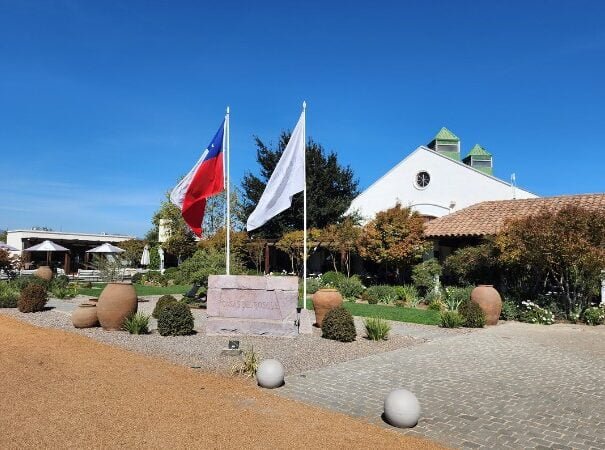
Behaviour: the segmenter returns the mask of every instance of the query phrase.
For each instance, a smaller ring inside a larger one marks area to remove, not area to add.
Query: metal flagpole
[[[304,181],[303,200],[304,204],[303,209],[303,226],[304,230],[303,255],[303,307],[306,311],[307,303],[307,194],[306,171],[306,101],[303,101],[303,173]]]
[[[226,274],[230,276],[230,109],[228,105],[226,112],[225,125],[226,168]]]

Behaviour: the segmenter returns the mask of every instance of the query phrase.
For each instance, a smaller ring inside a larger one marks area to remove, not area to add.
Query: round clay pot
[[[121,331],[124,320],[130,315],[136,313],[137,309],[137,295],[134,287],[131,283],[115,282],[107,284],[99,297],[97,305],[97,313],[100,325],[106,330],[111,331]]]
[[[98,326],[97,309],[96,305],[87,303],[82,303],[72,314],[72,322],[75,328],[88,328]]]
[[[316,325],[321,328],[325,316],[330,310],[340,306],[343,304],[343,299],[341,294],[335,289],[320,289],[313,295],[312,300],[316,318]]]
[[[40,266],[35,272],[34,274],[38,277],[45,280],[50,281],[53,277],[53,273],[50,267],[48,266]]]
[[[502,301],[500,296],[496,289],[494,289],[492,285],[479,285],[473,289],[471,293],[471,300],[479,305],[484,313],[486,318],[486,325],[496,325],[500,316],[502,305]]]

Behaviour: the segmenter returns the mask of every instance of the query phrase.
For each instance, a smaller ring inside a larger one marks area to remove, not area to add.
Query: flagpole
[[[225,122],[226,148],[226,218],[226,274],[230,276],[230,109],[228,105],[226,112]]]
[[[303,152],[303,176],[304,180],[303,201],[304,204],[303,209],[303,226],[304,230],[303,249],[303,307],[306,311],[307,303],[307,194],[306,171],[306,101],[303,101]]]

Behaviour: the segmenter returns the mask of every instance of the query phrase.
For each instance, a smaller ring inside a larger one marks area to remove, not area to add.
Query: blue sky
[[[307,133],[352,166],[364,189],[419,145],[424,144],[444,125],[462,138],[463,153],[479,142],[494,154],[495,175],[506,180],[516,171],[518,185],[541,195],[605,192],[604,130],[605,126],[605,3],[597,1],[443,2],[332,2],[252,2],[56,1],[0,0],[0,230],[42,226],[71,231],[128,233],[141,236],[151,227],[150,218],[163,196],[192,165],[217,130],[227,104],[231,106],[232,180],[237,184],[246,170],[256,170],[253,134],[274,142],[281,130],[294,127],[303,98],[308,102]]]

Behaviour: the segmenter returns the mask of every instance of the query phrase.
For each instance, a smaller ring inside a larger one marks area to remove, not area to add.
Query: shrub
[[[328,271],[321,276],[322,286],[328,286],[336,288],[347,277],[343,273],[332,271]]]
[[[194,326],[194,318],[189,308],[186,304],[178,302],[170,302],[163,307],[159,313],[158,322],[158,330],[161,336],[179,336],[192,334]]]
[[[583,315],[585,323],[588,325],[596,326],[605,323],[605,307],[590,307],[585,310]]]
[[[337,288],[341,294],[345,299],[354,299],[361,296],[364,290],[361,280],[355,275],[351,277],[345,277],[338,283]]]
[[[464,300],[457,310],[463,320],[463,326],[471,328],[481,328],[485,326],[486,317],[484,313],[478,304],[469,300]]]
[[[356,336],[356,331],[353,317],[350,312],[342,307],[338,307],[331,310],[327,313],[323,320],[322,327],[322,337],[328,339],[344,342],[351,342],[355,340]]]
[[[126,318],[123,324],[123,330],[127,331],[131,334],[137,334],[135,335],[144,334],[148,334],[149,330],[148,328],[150,316],[140,312],[133,314]]]
[[[19,298],[19,293],[16,291],[7,289],[0,292],[0,308],[16,308]]]
[[[398,298],[404,302],[414,306],[418,304],[420,297],[418,291],[414,285],[405,285],[401,286],[395,286],[394,288]]]
[[[387,285],[376,285],[368,287],[363,293],[362,298],[367,301],[371,304],[382,303],[389,304],[393,302],[397,299],[397,293],[395,289],[391,286]]]
[[[208,276],[212,274],[221,274],[225,273],[225,253],[214,249],[199,249],[192,256],[181,264],[178,271],[174,276],[175,283],[180,284],[190,284],[197,283],[203,286],[207,286]],[[239,274],[244,272],[243,266],[235,254],[232,253],[230,268],[231,274]]]
[[[252,346],[250,349],[246,350],[243,354],[242,360],[232,366],[231,371],[231,375],[242,375],[247,377],[251,377],[255,376],[257,371],[260,360],[259,356],[254,350]]]
[[[132,274],[131,280],[133,284],[141,284],[142,280],[143,274],[139,272],[138,272],[133,275]]]
[[[35,276],[26,276],[22,277],[19,277],[10,283],[14,286],[20,291],[21,291],[26,287],[30,285],[35,285],[42,286],[46,289],[48,289],[49,283],[48,281]]]
[[[322,286],[322,282],[320,278],[307,278],[307,293],[309,294],[313,294],[317,292]],[[302,293],[302,283],[300,289]]]
[[[163,296],[159,298],[156,304],[152,313],[152,316],[157,319],[159,316],[161,311],[167,304],[177,302],[177,299],[171,295],[163,295]]]
[[[470,299],[470,295],[473,288],[472,286],[464,287],[449,286],[444,288],[444,294],[443,296],[445,305],[449,311],[456,311],[462,302]]]
[[[533,302],[529,301],[522,301],[522,310],[520,314],[520,320],[524,322],[538,324],[550,325],[554,323],[555,319],[554,315],[549,309],[543,308],[539,306]]]
[[[446,306],[440,298],[436,298],[432,300],[431,300],[428,305],[428,310],[435,311],[444,311],[446,308]]]
[[[513,302],[509,300],[505,300],[502,304],[502,308],[500,318],[504,320],[518,320],[519,316],[519,311],[517,305]]]
[[[68,286],[70,282],[69,278],[65,275],[58,275],[53,278],[50,283],[49,289],[51,290],[58,289],[66,289]]]
[[[390,324],[385,320],[381,318],[368,318],[364,320],[364,323],[368,339],[376,341],[382,340],[386,340],[391,329]]]
[[[415,286],[424,294],[425,294],[435,289],[438,278],[442,273],[442,268],[436,259],[432,258],[413,267],[412,272],[412,279]]]
[[[462,326],[464,321],[463,319],[457,311],[443,311],[440,316],[440,326],[444,328],[458,328]]]
[[[19,311],[26,313],[42,311],[47,301],[47,292],[44,286],[34,284],[30,284],[22,290],[18,302],[18,307]]]

